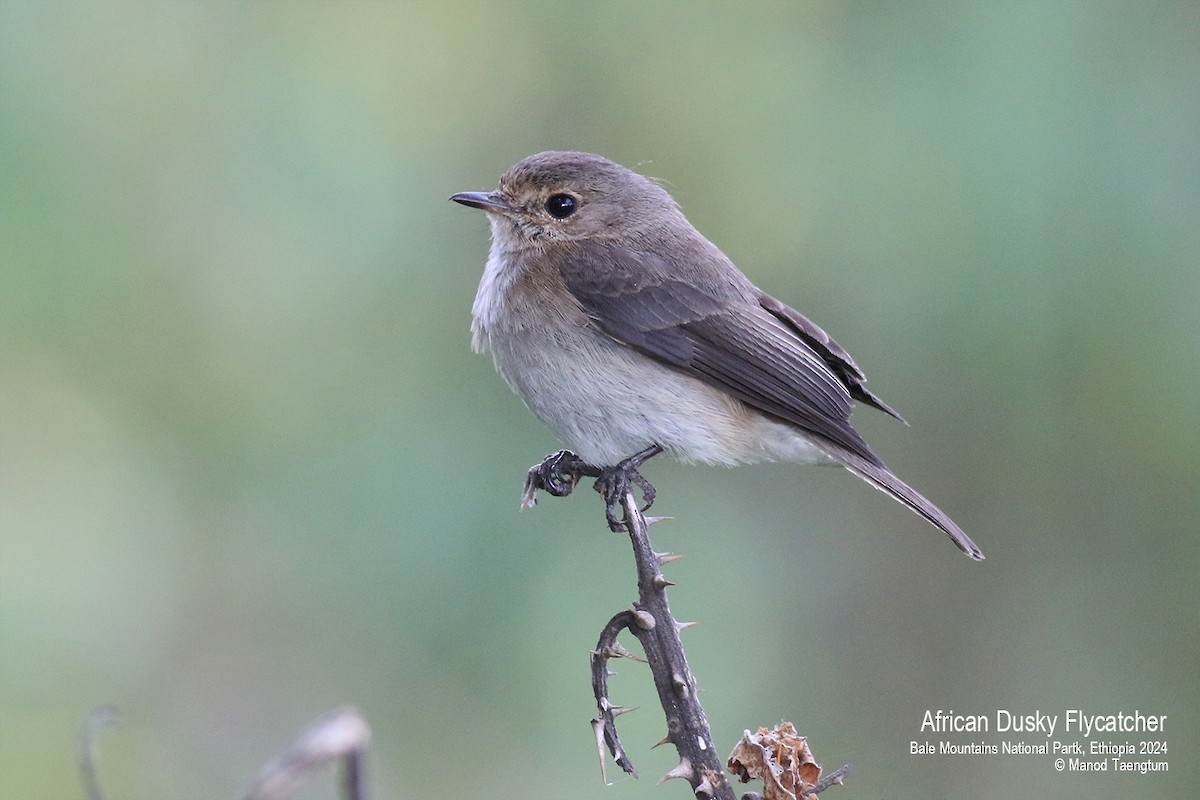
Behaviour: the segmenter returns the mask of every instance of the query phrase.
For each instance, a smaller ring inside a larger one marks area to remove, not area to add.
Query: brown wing
[[[863,377],[847,354],[815,326],[790,309],[749,287],[693,271],[683,280],[657,255],[610,245],[588,243],[555,255],[567,288],[598,327],[613,338],[732,395],[758,410],[792,423],[809,433],[844,448],[870,464],[883,464],[849,423],[852,396],[895,414],[862,388]]]
[[[555,255],[566,286],[595,324],[610,337],[734,396],[753,407],[795,425],[830,446],[829,451],[854,473],[895,498],[948,534],[962,551],[976,560],[984,558],[979,548],[946,514],[888,470],[849,423],[852,397],[902,420],[894,410],[864,387],[865,377],[848,354],[820,328],[789,307],[755,289],[738,274],[732,278],[691,265],[682,272],[652,253],[634,252],[611,245],[586,244]]]

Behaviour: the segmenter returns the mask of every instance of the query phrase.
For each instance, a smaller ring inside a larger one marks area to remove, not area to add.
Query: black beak
[[[461,204],[490,212],[510,213],[517,210],[498,193],[494,192],[463,192],[452,195],[449,199]]]

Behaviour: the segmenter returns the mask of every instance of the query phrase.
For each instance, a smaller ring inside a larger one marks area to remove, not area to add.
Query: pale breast
[[[491,352],[499,372],[535,415],[570,448],[590,463],[601,466],[612,465],[655,443],[682,460],[728,465],[778,460],[824,463],[829,458],[794,426],[771,420],[735,398],[612,339],[592,324],[567,290],[556,271],[544,271],[544,263],[494,251],[490,255],[473,307],[473,347]]]

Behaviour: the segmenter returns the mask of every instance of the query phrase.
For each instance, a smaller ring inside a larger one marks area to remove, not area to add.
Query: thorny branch
[[[696,682],[687,663],[679,633],[695,623],[678,623],[670,613],[665,589],[673,584],[662,575],[662,566],[680,557],[652,550],[647,528],[665,517],[644,517],[630,489],[619,499],[625,516],[622,522],[630,537],[637,569],[638,598],[633,607],[615,614],[604,627],[591,660],[592,685],[600,716],[592,721],[604,771],[604,746],[623,770],[637,778],[636,770],[620,743],[614,718],[632,709],[614,705],[608,698],[608,660],[619,657],[642,661],[621,645],[617,636],[628,629],[643,647],[667,721],[667,734],[657,745],[674,744],[681,760],[659,782],[681,777],[688,782],[698,800],[735,800],[736,796],[713,745],[710,728],[697,696]],[[364,760],[371,738],[369,726],[357,710],[346,706],[322,716],[306,727],[286,750],[262,768],[258,779],[242,800],[286,800],[304,784],[315,770],[334,762],[342,763],[342,792],[345,800],[365,800]],[[95,760],[95,741],[100,731],[115,721],[118,712],[105,706],[89,715],[80,732],[78,758],[82,782],[89,800],[106,800],[98,781]],[[783,787],[783,796],[795,797],[795,789],[806,799],[842,782],[850,767],[843,766],[813,783]],[[789,722],[772,732],[762,729],[753,737],[748,730],[742,742],[758,742],[784,728],[795,734]],[[739,764],[743,779],[762,776],[761,767],[778,774],[778,762],[750,770]],[[766,800],[779,796],[781,783],[777,779],[766,787]],[[746,793],[741,800],[763,800],[764,794]],[[775,746],[770,757],[777,759],[783,750]],[[546,486],[525,487],[527,495]],[[807,754],[803,737],[796,737]]]
[[[636,778],[638,773],[621,746],[615,724],[615,717],[635,709],[612,705],[608,700],[607,680],[610,674],[607,664],[608,658],[623,657],[639,660],[616,640],[619,633],[626,629],[631,629],[635,624],[633,611],[625,610],[614,616],[602,631],[596,649],[592,652],[591,665],[593,691],[600,711],[600,717],[592,720],[592,726],[597,738],[603,780],[607,783],[604,749],[606,744],[615,761],[625,772]]]
[[[638,639],[645,653],[667,722],[667,734],[658,744],[672,743],[679,755],[679,763],[658,782],[682,777],[688,782],[698,800],[735,800],[736,795],[713,744],[708,720],[698,698],[696,682],[688,665],[679,633],[695,623],[678,623],[670,612],[665,588],[673,584],[662,575],[662,566],[680,556],[653,551],[647,528],[665,517],[644,517],[631,490],[621,498],[625,528],[630,535],[637,571],[638,598],[632,607],[613,616],[603,629],[591,658],[591,681],[600,716],[591,721],[600,751],[602,776],[605,772],[604,745],[622,770],[637,778],[637,773],[619,740],[614,718],[630,710],[612,703],[608,694],[608,659],[620,657],[637,659],[616,640],[621,631],[628,630]],[[816,795],[833,784],[840,784],[850,768],[844,766],[803,791],[804,796]]]
[[[627,655],[616,641],[618,632],[627,628],[638,640],[644,650],[667,721],[667,734],[663,741],[674,745],[680,757],[679,764],[661,779],[684,778],[700,800],[715,798],[734,800],[735,794],[724,772],[724,766],[713,744],[709,725],[698,699],[695,679],[687,663],[679,633],[689,624],[676,622],[670,611],[665,590],[671,583],[661,573],[662,565],[676,557],[653,551],[648,536],[648,526],[662,518],[643,516],[631,491],[622,498],[625,526],[629,534],[637,568],[638,598],[632,609],[616,615],[605,627],[592,658],[592,683],[600,715],[594,725],[620,767],[637,776],[620,743],[614,719],[619,712],[607,696],[607,659]]]

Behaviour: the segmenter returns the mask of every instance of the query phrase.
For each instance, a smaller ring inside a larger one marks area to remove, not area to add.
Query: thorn
[[[654,749],[665,744],[669,744],[671,741],[670,733],[664,737],[653,745],[652,745],[651,749]]]
[[[684,558],[683,554],[663,553],[657,553],[655,554],[658,559],[660,564],[666,564]]]
[[[604,744],[604,726],[600,719],[592,719],[591,724],[596,740],[602,776],[602,781],[606,786],[610,785],[607,779],[606,768],[606,760]]]
[[[674,582],[667,580],[660,572],[653,577],[653,585],[658,589],[664,589],[667,587],[676,585]]]
[[[684,678],[677,673],[672,675],[672,681],[675,691],[681,698],[686,699],[690,694],[688,686]]]
[[[664,521],[671,521],[676,518],[669,516],[644,516],[644,520],[647,526],[649,526]]]
[[[643,609],[634,608],[633,613],[634,619],[639,627],[644,630],[653,630],[656,624],[656,621],[653,615]]]
[[[613,706],[611,704],[607,696],[602,696],[597,699],[597,704],[599,709],[602,713],[609,712]]]
[[[616,671],[609,669],[606,668],[606,676],[608,677],[612,677],[617,675],[618,673]]]
[[[686,757],[681,759],[680,763],[674,768],[664,775],[657,783],[661,784],[671,779],[682,778],[690,780],[695,775],[689,760]]]
[[[675,621],[676,631],[682,631],[695,626],[699,623],[695,621],[681,622]]]
[[[610,710],[612,715],[614,718],[618,716],[638,710],[641,707],[631,707],[613,706]]]
[[[592,651],[596,654],[606,659],[617,657],[626,658],[641,663],[646,663],[645,660],[635,655],[618,642],[614,642],[600,651]]]
[[[695,796],[700,800],[708,800],[713,796],[714,792],[713,786],[706,776],[694,790]]]
[[[629,655],[629,651],[615,639],[612,643],[605,648],[603,654],[606,658],[623,657]]]

